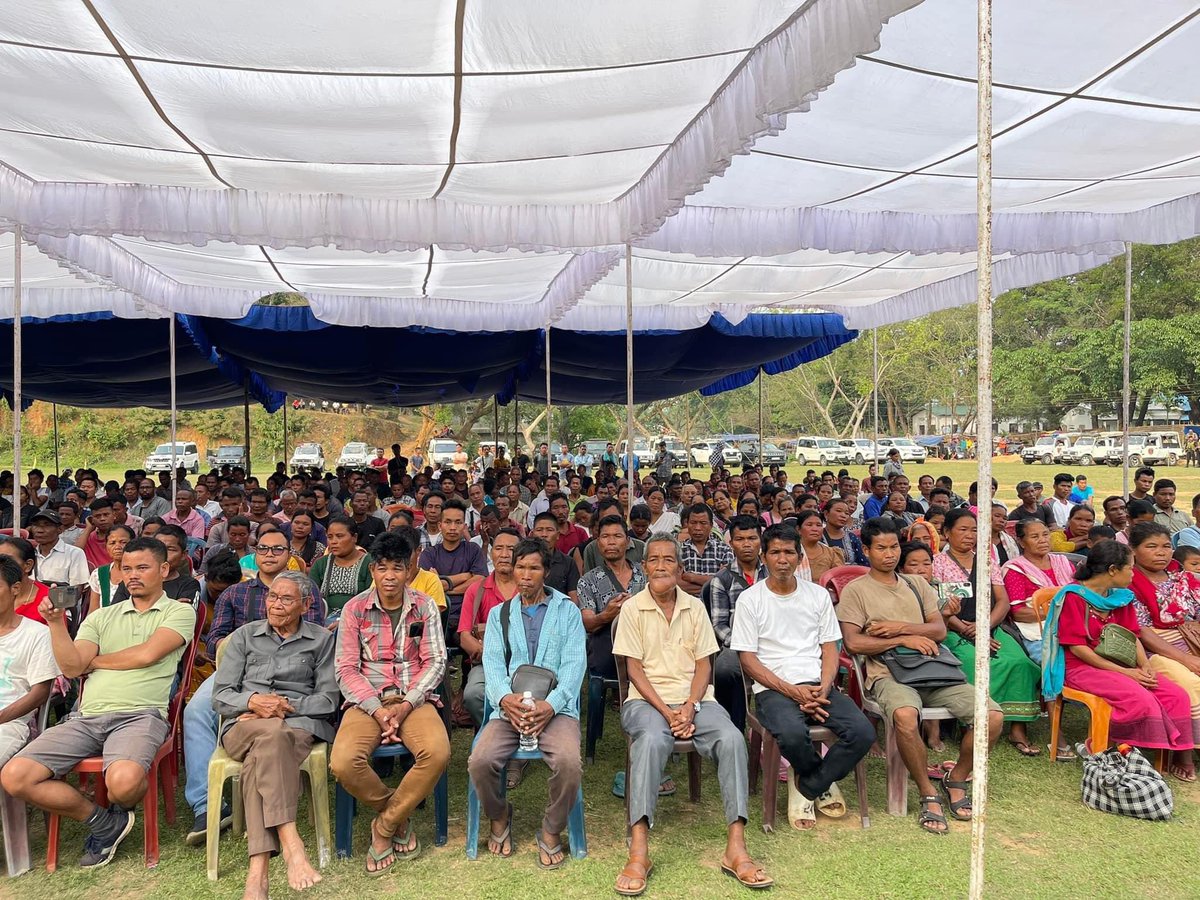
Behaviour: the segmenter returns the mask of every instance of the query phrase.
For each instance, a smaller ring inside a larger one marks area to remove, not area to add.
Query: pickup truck
[[[206,454],[207,463],[209,467],[219,469],[224,466],[245,468],[247,463],[244,446],[238,445],[222,445],[215,450],[209,449]]]

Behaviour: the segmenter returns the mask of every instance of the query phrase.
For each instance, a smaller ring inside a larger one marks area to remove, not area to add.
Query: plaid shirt
[[[718,642],[722,648],[728,648],[730,643],[733,613],[740,593],[750,586],[741,571],[740,566],[732,560],[726,570],[720,573],[709,582],[710,592],[710,614]],[[768,576],[765,564],[760,564],[754,576],[754,584]]]
[[[232,585],[222,592],[217,599],[208,634],[209,653],[215,653],[216,644],[245,623],[266,619],[266,597],[269,589],[256,574],[255,578]],[[307,621],[323,626],[324,619],[324,604],[318,587],[313,584],[313,599],[303,617]]]
[[[399,626],[394,632],[389,617],[380,604],[376,589],[372,588],[350,599],[342,609],[337,639],[336,672],[338,684],[349,705],[357,705],[370,716],[381,706],[383,697],[389,694],[401,695],[414,709],[433,699],[445,673],[447,653],[438,607],[431,598],[407,587]]]
[[[697,552],[695,546],[691,540],[680,542],[683,568],[687,572],[702,575],[714,575],[724,567],[732,564],[734,559],[733,552],[730,546],[723,541],[714,538],[710,536],[707,540],[702,554]]]

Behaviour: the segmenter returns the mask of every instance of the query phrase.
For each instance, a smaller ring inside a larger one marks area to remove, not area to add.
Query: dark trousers
[[[744,733],[746,722],[745,687],[737,651],[729,649],[719,651],[714,667],[714,695],[716,700],[726,711],[735,727]]]
[[[802,711],[795,701],[775,691],[765,690],[755,695],[755,702],[760,722],[776,739],[784,756],[794,768],[798,790],[809,800],[814,800],[829,790],[830,786],[846,776],[868,752],[875,738],[875,729],[858,707],[840,691],[834,690],[829,696],[828,717],[824,722],[818,722]],[[825,726],[836,734],[838,739],[823,757],[809,737],[810,727]],[[766,773],[766,777],[772,777],[774,773]]]

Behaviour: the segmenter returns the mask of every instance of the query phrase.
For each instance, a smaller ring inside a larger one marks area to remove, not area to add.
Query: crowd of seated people
[[[183,471],[154,480],[131,470],[119,484],[84,469],[44,478],[36,469],[21,488],[18,524],[0,537],[0,650],[8,669],[0,693],[0,783],[11,796],[87,825],[82,867],[105,866],[132,829],[175,692],[183,694],[184,796],[195,818],[185,842],[202,846],[208,836],[208,761],[218,747],[241,764],[248,854],[246,897],[267,897],[271,856],[284,856],[289,886],[300,891],[321,881],[295,823],[301,766],[315,743],[328,743],[332,777],[373,815],[363,870],[374,877],[424,852],[415,812],[452,764],[467,772],[487,821],[486,848],[500,858],[514,853],[509,795],[524,775],[512,754],[535,742],[551,773],[545,811],[534,841],[537,866],[553,870],[568,862],[564,836],[581,781],[581,689],[587,679],[622,680],[620,725],[629,742],[629,766],[613,782],[627,803],[628,857],[612,885],[627,897],[645,892],[653,871],[651,835],[660,799],[675,791],[668,763],[680,740],[715,762],[727,832],[719,868],[751,890],[775,884],[749,847],[747,705],[780,746],[789,822],[802,831],[849,812],[838,784],[878,745],[874,726],[847,691],[851,679],[885,719],[920,798],[917,826],[936,835],[972,818],[975,642],[983,627],[990,647],[989,745],[1006,739],[1024,757],[1076,758],[1069,742],[1045,748],[1030,733],[1045,701],[1068,687],[1098,695],[1113,705],[1110,739],[1168,752],[1172,777],[1195,781],[1194,746],[1200,738],[1200,526],[1175,506],[1175,484],[1141,468],[1132,495],[1100,498],[1068,473],[1055,476],[1050,498],[1031,482],[1017,484],[1013,509],[998,500],[981,516],[972,484],[963,500],[948,477],[909,479],[898,459],[861,482],[844,469],[793,479],[779,465],[731,472],[716,458],[705,479],[674,470],[661,448],[652,472],[620,472],[618,454],[562,453],[553,468],[546,446],[510,461],[482,446],[474,463],[436,467],[404,457],[396,444],[391,458],[360,471],[287,473],[282,463],[263,483],[236,466],[188,478]],[[80,759],[102,756],[106,806],[63,780]],[[961,726],[955,761],[930,769],[929,752],[946,750],[947,730],[920,717],[924,707],[945,707]],[[397,787],[389,787],[371,763],[377,748],[398,742],[413,756]],[[944,660],[962,679],[929,686],[896,662],[905,656]],[[1112,622],[1137,634],[1134,659],[1105,658],[1099,635]],[[988,606],[980,605],[979,528],[990,543]],[[453,762],[449,728],[477,731],[468,759]],[[30,726],[42,706],[57,703],[59,722],[31,740]],[[819,726],[836,736],[825,751],[809,735]],[[199,641],[184,684],[181,660],[194,637]],[[229,828],[233,812],[223,800],[219,827]],[[1045,617],[1035,594],[1054,593]],[[829,572],[847,573],[831,595]]]

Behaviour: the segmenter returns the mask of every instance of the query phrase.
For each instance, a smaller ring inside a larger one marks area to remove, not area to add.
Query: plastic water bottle
[[[537,736],[521,733],[519,740],[519,749],[522,751],[537,751],[539,746]],[[531,711],[535,709],[536,704],[530,691],[524,691],[521,703],[522,707]]]

